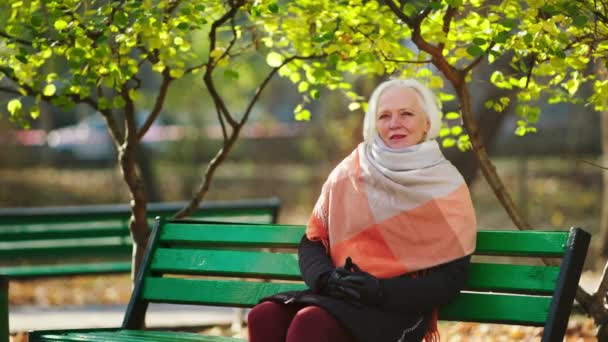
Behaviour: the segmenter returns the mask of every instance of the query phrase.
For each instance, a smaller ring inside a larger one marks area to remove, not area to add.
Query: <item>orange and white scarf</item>
[[[342,266],[348,256],[363,270],[379,278],[387,278],[427,269],[471,254],[475,250],[476,236],[476,219],[468,188],[459,172],[443,155],[436,141],[427,141],[420,144],[402,149],[390,149],[377,137],[372,145],[362,143],[332,171],[324,185],[306,229],[307,237],[312,241],[323,241],[335,265]]]

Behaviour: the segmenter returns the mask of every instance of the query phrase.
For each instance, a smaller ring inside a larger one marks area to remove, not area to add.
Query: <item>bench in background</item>
[[[131,212],[128,205],[89,205],[85,206],[16,208],[0,208],[0,273],[12,279],[16,279],[95,274],[129,273],[131,269],[131,259],[132,245],[128,224]],[[216,221],[240,221],[270,223],[277,223],[280,201],[276,198],[247,200],[203,202],[200,207],[191,217]],[[151,224],[155,216],[170,217],[186,205],[186,201],[171,203],[149,203],[148,214]]]
[[[147,249],[144,264],[138,276],[121,328],[53,331],[37,331],[29,333],[29,341],[84,341],[92,340],[137,341],[143,340],[166,341],[184,340],[195,341],[238,341],[233,338],[201,335],[192,333],[142,330],[148,304],[152,302],[242,307],[253,307],[261,297],[282,291],[303,289],[297,261],[296,249],[304,230],[302,226],[255,224],[204,223],[193,221],[165,221],[161,219],[156,224]],[[568,231],[478,231],[477,246],[466,289],[452,303],[440,309],[440,320],[482,322],[545,327],[542,342],[561,341],[564,335],[591,236],[580,228],[574,228]],[[527,257],[553,257],[562,259],[560,267],[531,265]],[[527,262],[505,262],[504,255]],[[269,252],[266,248],[280,248],[282,252]]]

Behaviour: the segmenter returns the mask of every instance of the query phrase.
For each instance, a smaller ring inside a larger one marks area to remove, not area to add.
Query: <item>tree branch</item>
[[[230,17],[231,26],[231,30],[233,34],[233,36],[226,49],[223,53],[217,60],[221,60],[227,56],[234,45],[237,39],[237,34],[235,26],[234,17]]]
[[[448,63],[442,54],[442,50],[437,47],[429,43],[422,37],[420,27],[420,22],[431,12],[426,10],[414,19],[412,19],[405,15],[395,4],[392,0],[382,0],[392,11],[399,19],[406,23],[412,32],[412,40],[420,50],[424,51],[430,54],[432,58],[432,63],[440,70],[442,70],[447,79],[456,87],[460,86],[464,80],[464,73]]]
[[[215,60],[212,56],[212,52],[216,49],[217,30],[221,25],[235,16],[238,10],[238,8],[244,4],[244,0],[239,0],[233,3],[231,1],[231,6],[230,10],[212,24],[209,34],[209,58],[206,64],[207,66],[203,79],[206,86],[217,108],[219,108],[221,113],[226,121],[234,128],[238,126],[238,122],[233,118],[216,88],[212,78],[212,74],[215,67]]]
[[[0,91],[17,95],[23,95],[20,92],[14,89],[8,87],[0,86]]]
[[[154,106],[152,110],[146,119],[145,123],[140,127],[137,133],[137,141],[141,141],[141,140],[147,132],[159,115],[163,107],[170,83],[171,83],[172,79],[169,73],[169,69],[166,67],[162,74],[162,80],[156,100]]]
[[[443,18],[443,27],[442,29],[445,35],[445,39],[447,40],[447,36],[448,36],[452,20],[455,15],[457,11],[457,8],[453,7],[450,5],[448,5],[448,8]],[[445,47],[445,42],[442,42],[438,44],[438,48],[442,51]]]
[[[493,40],[489,45],[485,52],[480,56],[479,56],[467,66],[463,69],[463,72],[466,74],[481,62],[483,59],[493,47],[494,47],[495,43]]]
[[[604,170],[608,170],[608,167],[602,166],[586,160],[581,159],[577,159],[577,160],[591,165],[599,168]]]
[[[211,29],[209,33],[209,54],[216,48],[217,34],[217,29],[227,21],[234,17],[239,8],[244,5],[245,1],[243,0],[239,0],[233,3],[231,1],[231,6],[230,10],[217,20],[211,25]],[[214,60],[210,55],[209,59],[209,63]]]
[[[100,112],[104,118],[106,122],[109,131],[117,148],[124,143],[124,138],[121,133],[118,124],[115,119],[112,115],[110,109],[105,109],[95,108]],[[97,98],[103,98],[104,96],[101,86],[97,86]]]
[[[254,105],[259,98],[262,92],[265,88],[274,75],[284,66],[294,60],[303,60],[318,59],[322,58],[327,57],[326,53],[321,55],[301,56],[292,56],[284,60],[279,66],[272,69],[257,89],[256,92],[249,103],[239,124],[238,129],[240,129],[246,121]]]
[[[222,135],[224,143],[228,140],[227,132],[225,123],[220,109],[217,103],[215,104],[216,112],[222,131]]]
[[[30,47],[32,46],[32,42],[27,40],[15,37],[14,37],[3,31],[0,31],[0,36],[19,43],[23,45],[26,45]]]

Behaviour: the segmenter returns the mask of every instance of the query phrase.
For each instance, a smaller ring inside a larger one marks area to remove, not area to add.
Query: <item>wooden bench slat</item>
[[[297,247],[304,231],[302,226],[279,225],[250,225],[228,224],[191,224],[185,225],[168,221],[163,228],[160,235],[160,241],[163,243],[198,243],[212,245],[254,247]]]
[[[50,255],[54,259],[77,256],[78,257],[93,256],[97,257],[102,256],[114,256],[118,257],[131,255],[132,251],[132,246],[128,243],[117,241],[101,241],[98,243],[88,243],[84,241],[76,245],[67,245],[59,243],[53,246],[36,246],[19,248],[17,253],[12,249],[0,249],[0,260],[18,260],[21,258],[31,259],[38,258],[48,259]]]
[[[145,279],[142,292],[142,296],[145,300],[172,303],[180,303],[205,304],[223,306],[251,307],[255,305],[259,299],[279,292],[295,290],[302,290],[307,287],[302,283],[255,282],[224,280],[169,278],[157,278],[149,277]]]
[[[480,263],[472,263],[470,270],[466,288],[473,290],[491,290],[499,292],[522,292],[527,293],[550,294],[554,291],[559,273],[559,267],[500,264]]]
[[[105,330],[95,331],[76,331],[59,334],[55,332],[44,333],[42,330],[37,336],[37,341],[107,341],[114,342],[131,341],[135,340],[140,341],[156,341],[160,342],[179,341],[214,342],[241,342],[245,340],[236,338],[220,336],[213,336],[184,332],[152,331],[128,330],[123,330],[109,331]]]
[[[131,269],[131,262],[97,262],[95,263],[73,264],[60,264],[44,265],[30,266],[8,267],[0,267],[0,274],[4,274],[13,279],[19,279],[36,277],[55,276],[67,276],[89,274],[101,274],[128,273]]]
[[[212,336],[199,334],[195,333],[181,332],[153,331],[129,330],[120,330],[118,333],[126,336],[139,338],[152,338],[158,341],[193,341],[216,342],[231,342],[244,341],[241,339],[223,336]]]
[[[77,226],[70,226],[53,224],[53,225],[20,226],[4,227],[0,227],[0,241],[4,242],[15,241],[55,240],[60,239],[73,239],[112,237],[119,237],[130,238],[129,231],[127,226],[119,223],[113,224],[109,224],[83,225],[82,223]]]
[[[477,246],[475,254],[499,255],[530,256],[536,256],[559,257],[563,256],[568,236],[568,232],[564,232],[528,231],[479,231],[477,237]]]
[[[537,326],[544,326],[551,301],[551,297],[529,296],[523,296],[507,294],[489,293],[471,293],[463,292],[454,300],[449,304],[441,308],[439,315],[439,320],[473,321],[477,322],[500,323],[506,323]]]
[[[143,297],[147,300],[173,303],[230,306],[241,306],[250,307],[256,304],[263,297],[284,291],[304,289],[304,284],[257,282],[222,280],[169,278],[146,278],[143,290]],[[442,309],[440,318],[447,320],[464,320],[492,322],[509,322],[530,325],[543,325],[546,318],[548,308],[552,297],[529,296],[492,293],[463,293],[459,298]]]
[[[296,254],[290,253],[276,253],[245,251],[176,249],[158,248],[154,256],[150,267],[153,271],[166,273],[246,277],[301,280]],[[467,288],[472,289],[480,289],[511,292],[550,293],[554,290],[559,271],[557,267],[479,263],[472,263]]]
[[[199,274],[256,277],[262,278],[289,279],[297,280],[301,278],[296,254],[290,253],[277,253],[242,251],[218,250],[164,249],[166,248],[158,248],[154,256],[150,267],[153,271],[182,274]]]

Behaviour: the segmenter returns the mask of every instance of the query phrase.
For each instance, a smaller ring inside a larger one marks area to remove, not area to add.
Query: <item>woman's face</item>
[[[379,136],[388,147],[395,148],[403,148],[421,143],[426,133],[430,128],[429,120],[423,110],[419,95],[414,89],[403,87],[395,86],[384,90],[378,100],[378,106],[376,114],[376,126]]]

